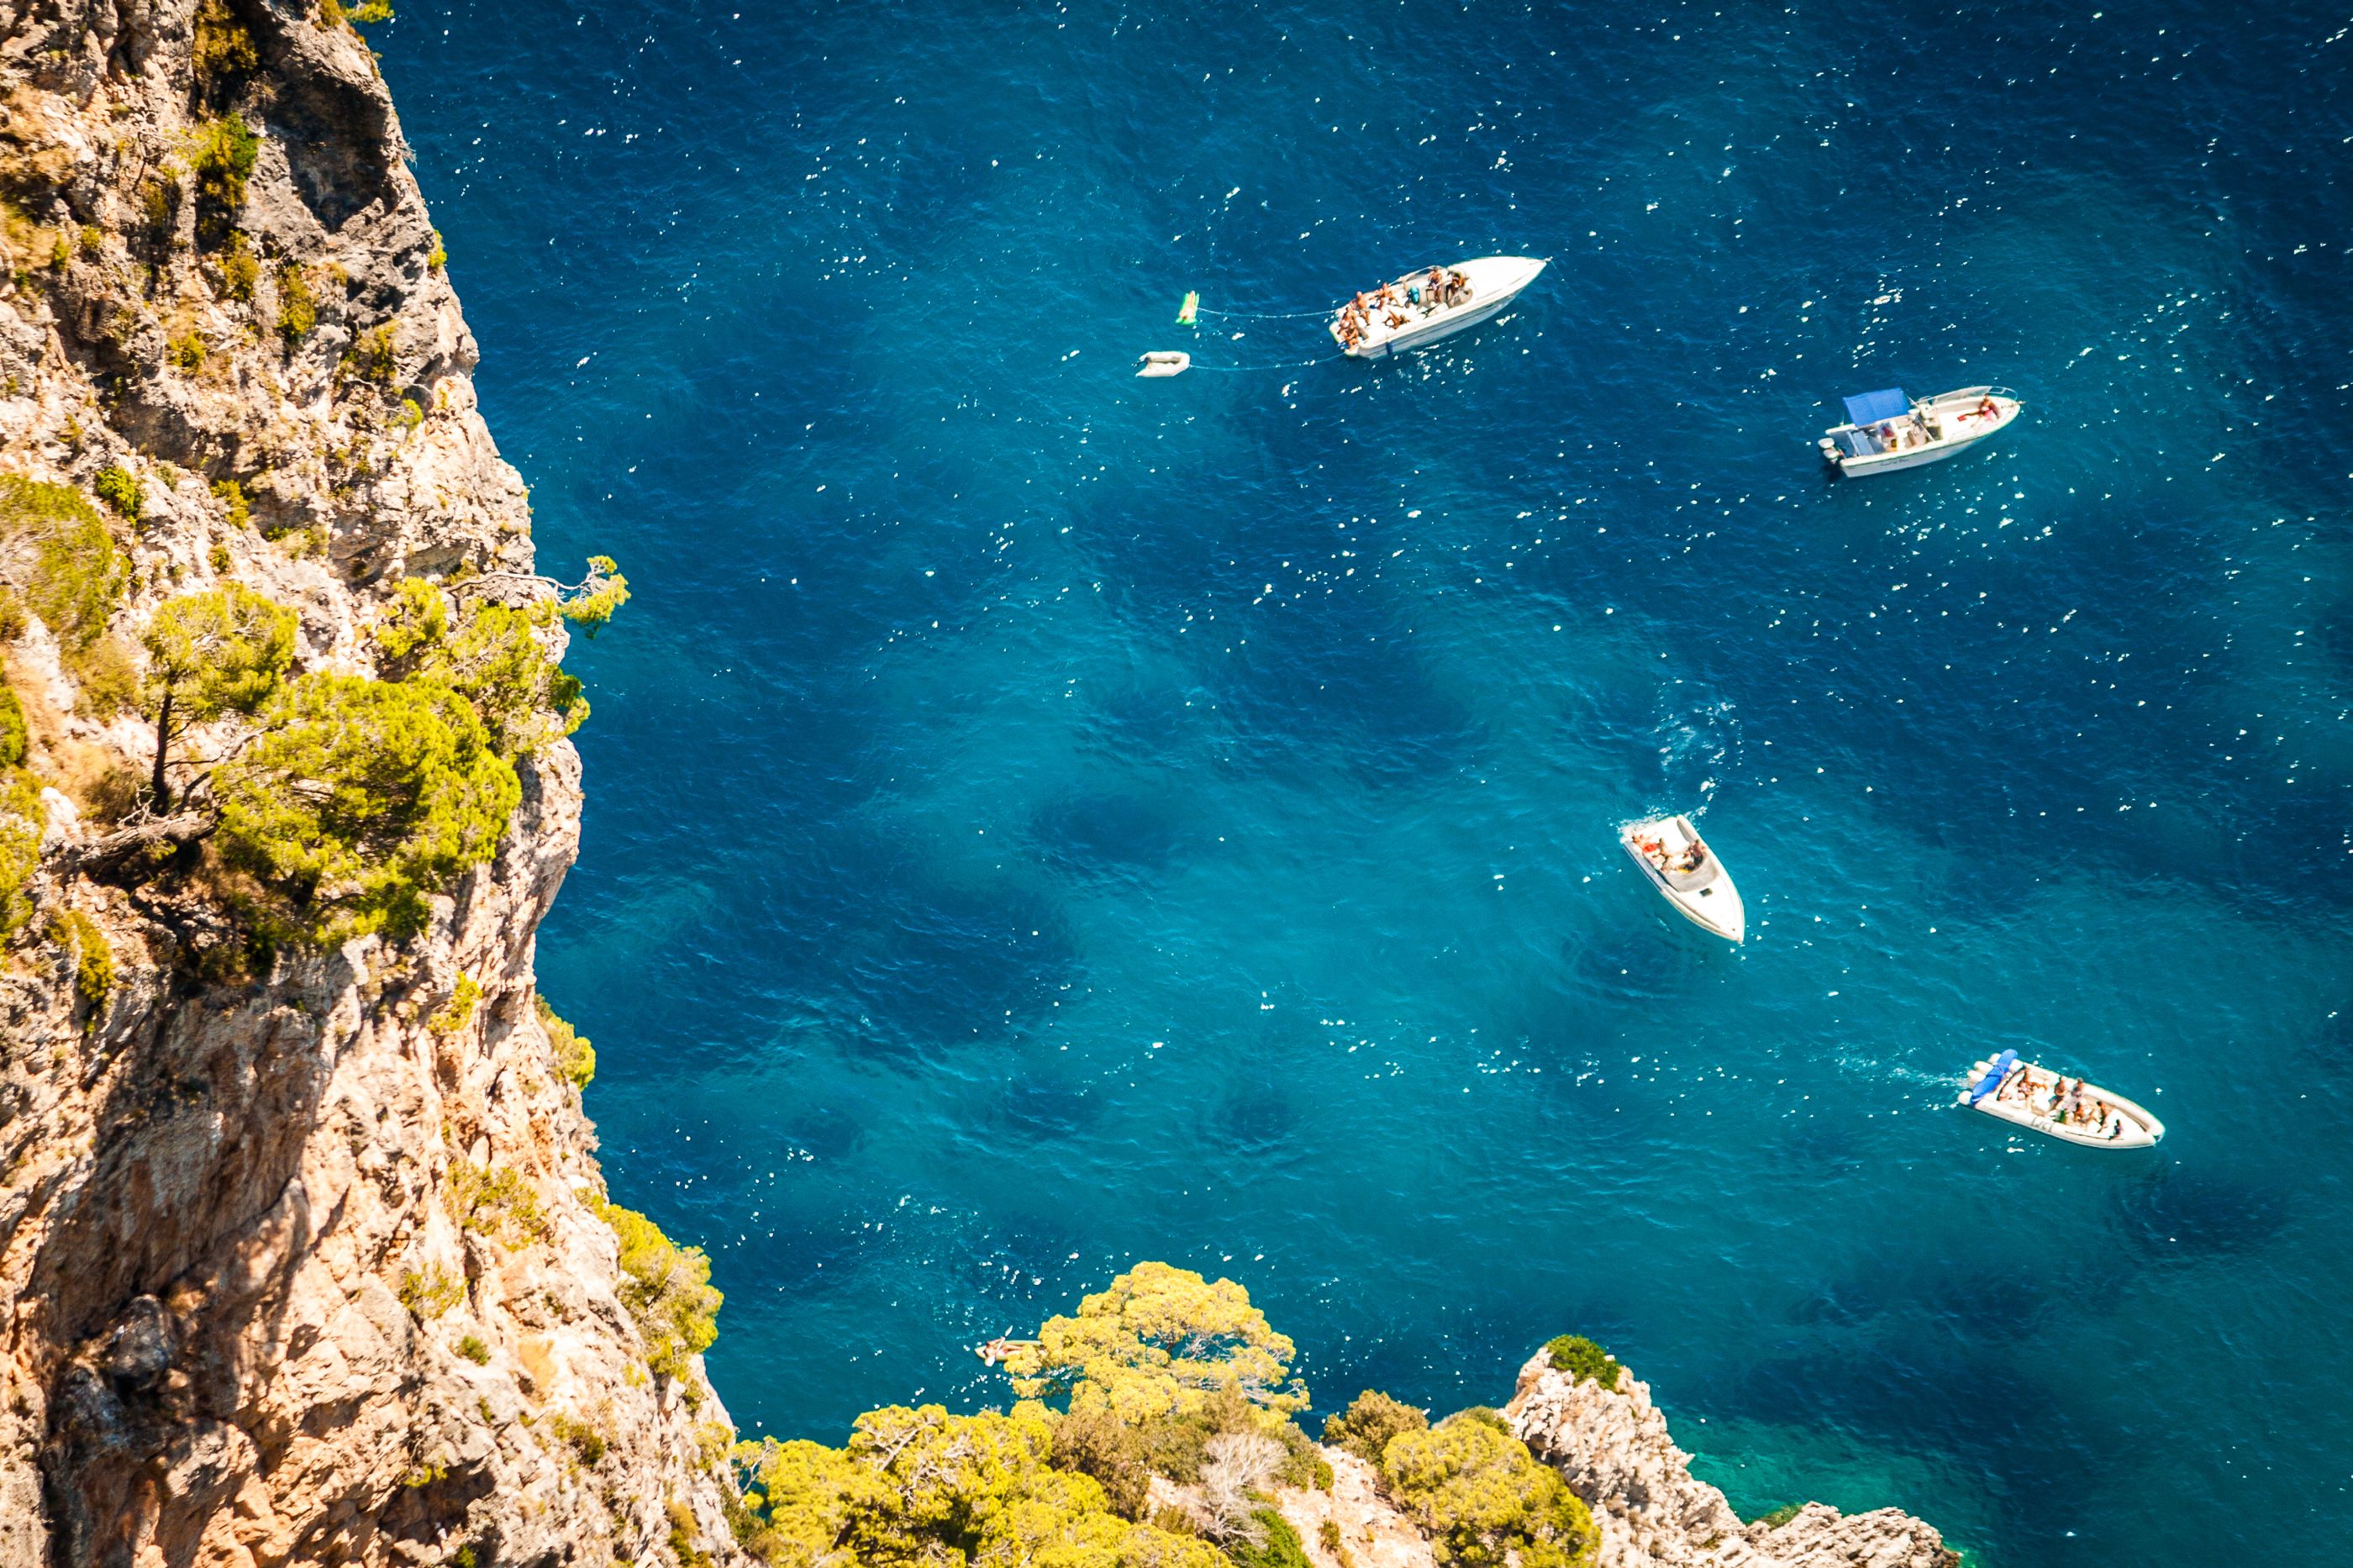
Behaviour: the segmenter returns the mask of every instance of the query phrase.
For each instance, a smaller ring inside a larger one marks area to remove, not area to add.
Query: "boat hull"
[[[1818,442],[1827,464],[1841,476],[1857,478],[1913,468],[1959,456],[2005,429],[2021,415],[2021,404],[1999,387],[1980,386],[1946,393],[1915,403],[1915,411],[1953,426],[1953,433],[1919,446],[1867,453],[1843,451],[1837,437],[1859,428],[1852,425],[1833,426]],[[1991,418],[1979,417],[1974,410],[1979,398],[1991,399],[1997,411]]]
[[[1445,310],[1374,341],[1341,346],[1346,357],[1373,361],[1415,351],[1489,321],[1505,310],[1546,268],[1547,261],[1535,258],[1490,257],[1461,263],[1455,268],[1472,279],[1472,298],[1467,304]],[[1339,335],[1335,319],[1333,334]]]
[[[1972,1102],[1969,1097],[1972,1089],[1992,1066],[1992,1058],[1976,1063],[1964,1084],[1959,1101],[1963,1106],[2017,1127],[2080,1146],[2105,1150],[2147,1149],[2163,1138],[2165,1128],[2158,1118],[2132,1100],[2096,1086],[2084,1084],[2083,1094],[2086,1100],[2104,1101],[2124,1121],[2124,1131],[2115,1139],[2077,1124],[2059,1122],[2035,1110],[2030,1100],[2015,1098],[2005,1100],[1991,1095]],[[2058,1077],[2032,1064],[2021,1062],[2019,1067],[2050,1079]]]
[[[1435,321],[1416,331],[1406,331],[1369,347],[1353,347],[1345,351],[1349,357],[1375,360],[1411,352],[1488,321],[1506,308],[1521,291],[1515,289],[1513,292]]]
[[[1699,928],[1736,945],[1745,942],[1745,907],[1739,892],[1719,858],[1714,861],[1714,874],[1703,885],[1680,887],[1635,845],[1638,837],[1645,836],[1661,838],[1676,850],[1685,844],[1703,843],[1687,818],[1679,816],[1628,825],[1620,830],[1621,845],[1653,886],[1675,910]]]

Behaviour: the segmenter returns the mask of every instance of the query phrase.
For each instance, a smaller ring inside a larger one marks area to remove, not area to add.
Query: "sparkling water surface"
[[[2341,6],[1313,5],[565,7],[404,0],[379,47],[477,339],[485,413],[533,489],[543,563],[618,555],[638,597],[572,664],[591,684],[585,849],[540,946],[544,989],[598,1046],[593,1110],[616,1195],[710,1249],[727,1301],[711,1371],[746,1431],[839,1438],[854,1414],[891,1401],[1002,1402],[970,1345],[1033,1324],[1142,1257],[1232,1276],[1293,1336],[1321,1409],[1371,1385],[1440,1407],[1499,1400],[1540,1338],[1591,1332],[1651,1382],[1703,1471],[1748,1511],[1801,1498],[1919,1512],[1986,1564],[2212,1564],[2260,1533],[2279,1561],[2353,1561],[2348,880],[2353,44]],[[1218,311],[1305,312],[1405,267],[1503,251],[1553,258],[1507,317],[1398,363],[1333,362],[1314,318],[1172,314],[1187,288]],[[2028,413],[1991,447],[1922,471],[1834,484],[1810,447],[1848,392],[2010,385]],[[2004,1045],[2147,1101],[2170,1130],[2152,1154],[2080,1151],[1950,1109],[1957,1074]],[[1620,821],[1675,807],[1698,815],[1748,900],[1751,940],[1736,951],[1676,919],[1615,846]],[[1175,381],[1134,380],[1135,355],[1181,347],[1199,367]]]

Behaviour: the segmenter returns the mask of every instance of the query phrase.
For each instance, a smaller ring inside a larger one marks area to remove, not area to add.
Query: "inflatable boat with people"
[[[1961,1092],[1958,1103],[2021,1127],[2076,1144],[2105,1149],[2150,1148],[2164,1136],[2163,1123],[2141,1106],[2115,1092],[2020,1059],[2015,1049],[2005,1049],[1999,1056],[1975,1063]]]

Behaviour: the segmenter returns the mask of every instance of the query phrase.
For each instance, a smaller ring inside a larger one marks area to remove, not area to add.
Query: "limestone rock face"
[[[1541,1351],[1522,1368],[1514,1397],[1502,1413],[1536,1458],[1556,1467],[1590,1510],[1603,1537],[1597,1568],[1956,1568],[1960,1561],[1932,1527],[1893,1508],[1849,1517],[1821,1504],[1811,1504],[1778,1529],[1740,1522],[1719,1489],[1691,1476],[1688,1454],[1676,1447],[1647,1386],[1622,1371],[1615,1392],[1556,1370]]]
[[[1411,1521],[1393,1508],[1383,1494],[1374,1467],[1344,1449],[1324,1445],[1320,1451],[1334,1471],[1334,1483],[1330,1490],[1284,1489],[1277,1499],[1279,1509],[1298,1531],[1310,1560],[1319,1568],[1345,1568],[1339,1553],[1345,1552],[1348,1568],[1433,1568],[1435,1559],[1430,1541]],[[1337,1552],[1324,1528],[1328,1522],[1337,1539]]]
[[[701,1374],[659,1377],[620,1296],[616,1239],[594,1207],[603,1186],[578,1092],[557,1069],[534,1003],[533,933],[575,855],[581,799],[577,754],[558,742],[521,763],[524,797],[496,857],[440,898],[421,937],[256,952],[206,890],[80,859],[152,755],[137,715],[108,711],[36,616],[5,649],[47,812],[44,861],[0,972],[0,1567],[274,1568],[279,1563],[611,1564],[740,1561],[726,1519],[728,1416]],[[135,633],[163,599],[234,578],[299,612],[297,668],[372,672],[367,629],[402,575],[531,571],[526,493],[475,410],[474,345],[446,279],[390,100],[363,40],[301,0],[14,0],[0,28],[0,472],[91,490],[102,468],[131,474],[141,504],[113,522],[134,578],[109,631],[136,665]],[[71,910],[104,935],[114,973],[93,1005],[57,922]],[[206,171],[203,146],[230,116],[259,137],[241,191]]]

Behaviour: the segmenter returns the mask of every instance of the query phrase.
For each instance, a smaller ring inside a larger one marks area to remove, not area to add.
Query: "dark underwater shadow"
[[[1610,925],[1600,931],[1573,931],[1561,942],[1563,991],[1578,999],[1618,1008],[1651,1003],[1683,994],[1703,966],[1702,954],[1681,929],[1670,929],[1669,919],[1652,914],[1651,929]]]
[[[1237,1085],[1207,1109],[1203,1121],[1204,1139],[1232,1155],[1244,1157],[1259,1167],[1272,1163],[1288,1163],[1297,1158],[1296,1139],[1304,1118],[1288,1091],[1271,1081]]]
[[[1166,870],[1181,847],[1182,836],[1167,805],[1128,792],[1072,793],[1038,806],[1028,826],[1028,838],[1044,863],[1068,877],[1090,879],[1158,873]]]
[[[2194,1173],[2179,1164],[2166,1164],[2114,1191],[2108,1204],[2107,1224],[2126,1246],[2147,1264],[2176,1266],[2250,1256],[2272,1245],[2287,1222],[2292,1207],[2286,1193],[2248,1184],[2227,1175]]]
[[[1034,1075],[1017,1065],[1014,1075],[991,1103],[987,1117],[989,1131],[1031,1143],[1062,1140],[1079,1135],[1099,1118],[1102,1106],[1087,1087],[1045,1075]]]

